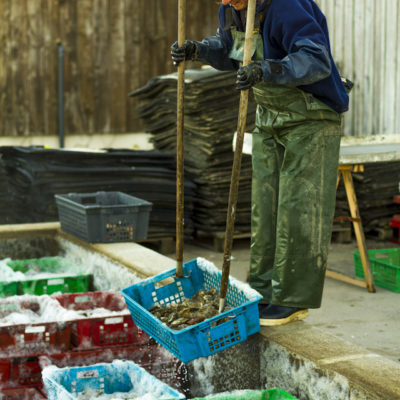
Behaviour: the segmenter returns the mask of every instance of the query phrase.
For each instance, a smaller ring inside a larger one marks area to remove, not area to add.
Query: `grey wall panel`
[[[353,81],[355,85],[351,94],[350,109],[345,115],[345,136],[359,136],[400,134],[400,0],[316,0],[326,16],[330,32],[331,45],[334,58],[341,74]]]

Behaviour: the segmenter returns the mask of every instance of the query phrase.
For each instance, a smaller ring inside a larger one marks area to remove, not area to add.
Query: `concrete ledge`
[[[91,244],[81,240],[60,230],[58,232],[59,236],[91,251],[98,253],[124,266],[130,270],[136,273],[139,277],[144,278],[150,277],[171,269],[176,268],[176,261],[134,242],[110,243],[101,243]]]
[[[302,399],[373,399],[379,400],[400,399],[400,364],[368,351],[327,333],[304,322],[298,322],[278,327],[264,327],[260,332],[264,339],[263,359],[264,363],[263,371],[265,384],[270,387],[278,385]]]
[[[21,238],[43,236],[53,236],[57,234],[60,230],[60,222],[49,222],[47,223],[36,223],[20,224],[4,225],[0,225],[0,239],[8,239]]]

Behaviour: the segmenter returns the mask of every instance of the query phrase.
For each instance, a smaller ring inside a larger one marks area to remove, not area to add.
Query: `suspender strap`
[[[225,8],[225,26],[224,30],[230,30],[231,26],[240,27],[242,24],[240,18],[232,6]],[[268,0],[266,5],[261,13],[256,13],[254,25],[254,29],[255,33],[259,32],[262,24],[264,22],[266,14],[270,5],[273,0]]]

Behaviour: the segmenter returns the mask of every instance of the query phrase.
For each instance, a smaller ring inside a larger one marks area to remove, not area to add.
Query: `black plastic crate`
[[[126,242],[146,239],[147,237],[150,213],[152,208],[152,203],[142,199],[120,192],[106,192],[102,191],[94,193],[72,193],[60,195],[56,194],[55,197],[57,205],[59,218],[62,230],[90,243],[121,242]]]

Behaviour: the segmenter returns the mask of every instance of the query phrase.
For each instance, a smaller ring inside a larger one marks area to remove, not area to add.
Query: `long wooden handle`
[[[184,211],[184,81],[185,61],[182,61],[178,66],[177,100],[177,164],[176,168],[177,174],[176,212],[176,259],[177,263],[176,270],[176,275],[183,278],[183,227],[184,219],[183,215]],[[186,0],[179,0],[178,5],[178,45],[182,46],[185,40],[186,8]]]
[[[241,90],[238,122],[236,144],[231,179],[228,207],[227,211],[226,228],[224,247],[224,251],[221,282],[219,310],[220,314],[223,311],[227,292],[230,269],[230,265],[236,209],[238,194],[242,153],[246,123],[248,100],[248,90]],[[256,4],[256,0],[249,0],[248,4],[246,28],[243,65],[246,66],[251,62],[254,24]]]

